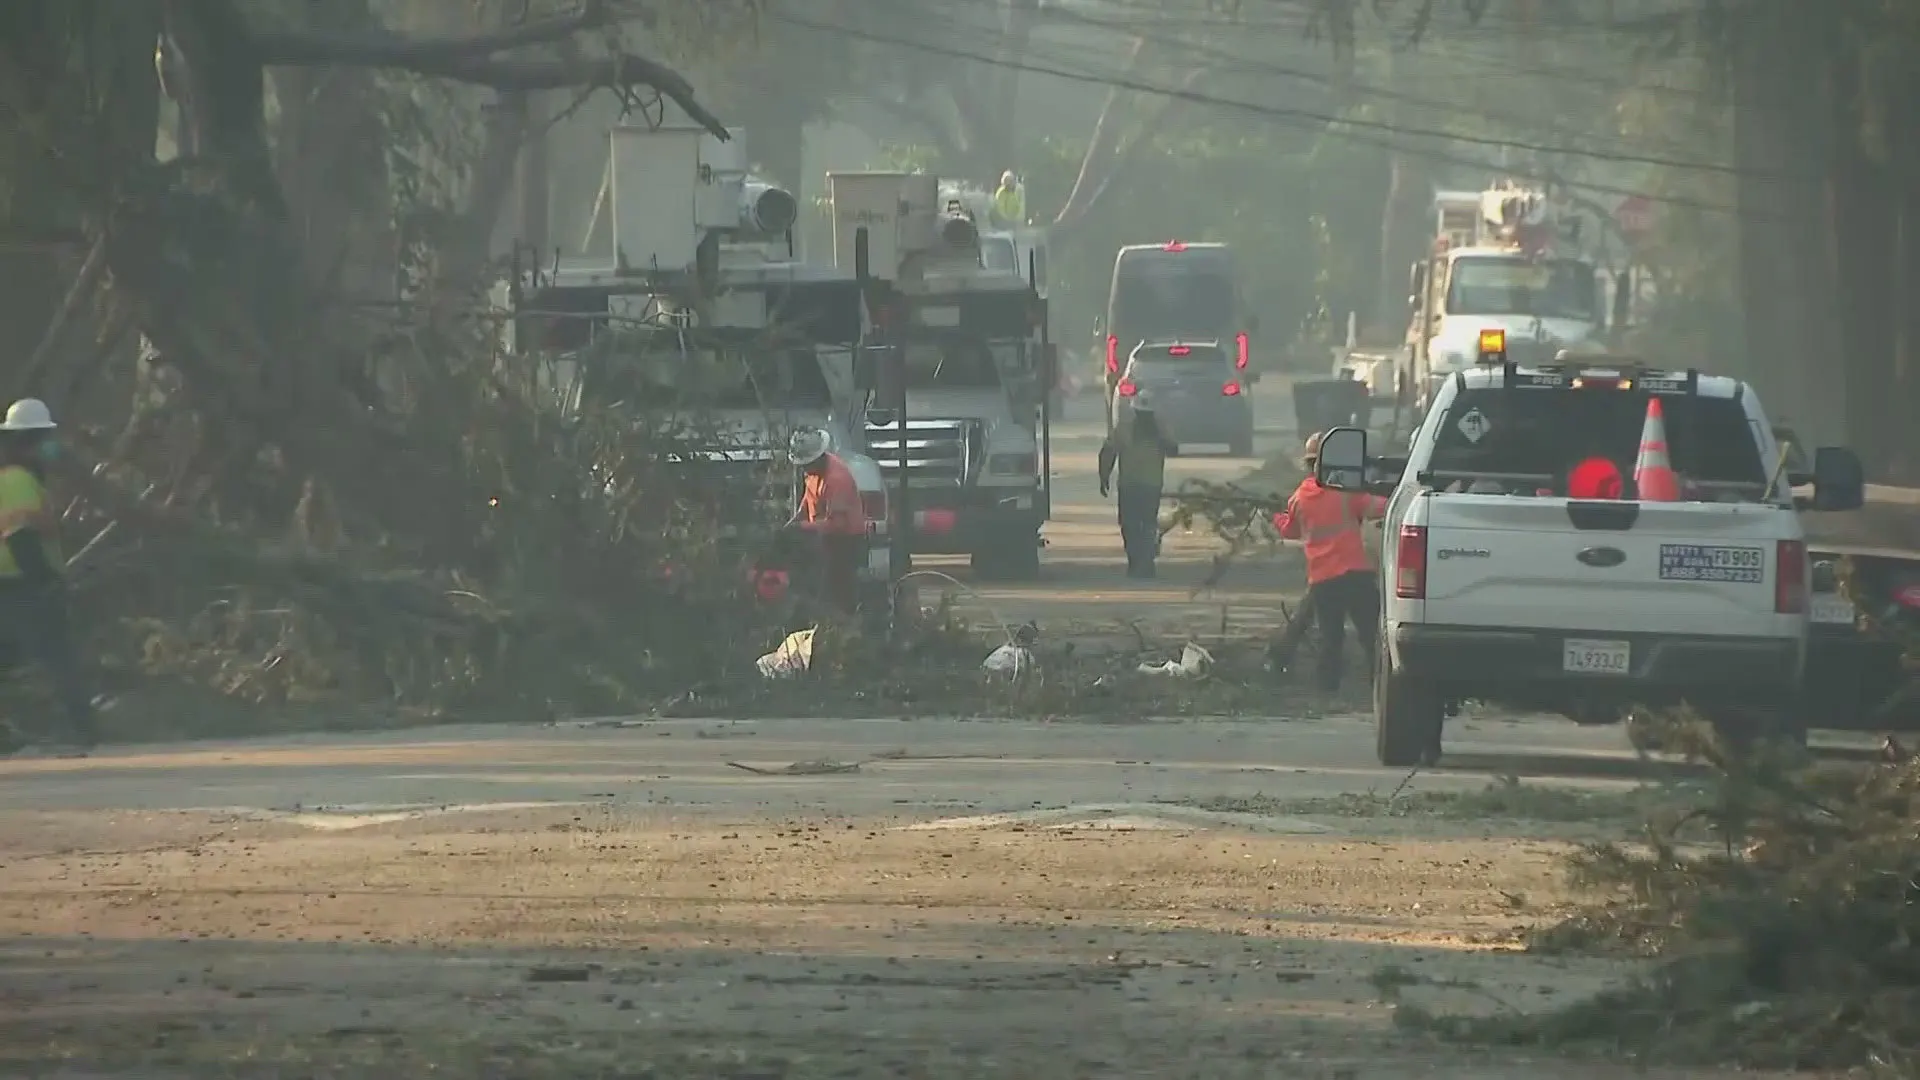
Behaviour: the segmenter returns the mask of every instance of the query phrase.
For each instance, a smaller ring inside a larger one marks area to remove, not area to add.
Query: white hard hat
[[[0,423],[0,430],[11,431],[34,431],[53,430],[57,427],[46,404],[39,399],[25,398],[14,402],[7,410],[4,421]]]
[[[1011,185],[1017,182],[1016,174],[1011,170],[1006,170],[1001,177],[1001,183],[1004,185]]]
[[[788,457],[794,465],[803,466],[812,464],[827,454],[830,443],[830,437],[825,431],[814,429],[803,429],[793,433]]]

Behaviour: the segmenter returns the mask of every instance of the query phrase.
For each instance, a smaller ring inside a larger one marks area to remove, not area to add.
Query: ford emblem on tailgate
[[[1621,550],[1611,547],[1591,547],[1580,551],[1577,555],[1578,560],[1587,565],[1599,568],[1608,568],[1621,565],[1625,560],[1625,554]]]

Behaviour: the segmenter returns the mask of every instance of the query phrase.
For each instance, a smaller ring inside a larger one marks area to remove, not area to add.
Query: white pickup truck
[[[1373,684],[1379,761],[1407,767],[1438,760],[1444,721],[1467,699],[1564,714],[1584,724],[1617,722],[1631,706],[1692,705],[1728,736],[1804,737],[1805,721],[1798,708],[1809,629],[1809,565],[1798,509],[1847,510],[1861,505],[1863,480],[1859,459],[1839,447],[1816,451],[1812,476],[1781,475],[1774,433],[1752,388],[1733,378],[1654,370],[1612,356],[1522,368],[1499,357],[1445,379],[1404,458],[1369,456],[1365,431],[1342,427],[1325,435],[1316,471],[1324,486],[1388,495],[1382,560],[1383,616]],[[1638,501],[1632,476],[1650,400],[1661,399],[1670,459],[1681,485],[1681,501]],[[1568,497],[1576,466],[1610,460],[1626,483],[1616,498]],[[1796,504],[1791,484],[1812,482],[1815,495]]]

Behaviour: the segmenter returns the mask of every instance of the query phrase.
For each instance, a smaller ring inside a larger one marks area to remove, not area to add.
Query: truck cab
[[[860,225],[887,238],[870,246],[871,272],[879,281],[881,334],[874,352],[880,389],[867,416],[865,438],[892,488],[911,510],[904,539],[913,554],[967,554],[977,575],[1027,580],[1040,572],[1041,527],[1050,515],[1051,395],[1055,366],[1046,326],[1046,306],[1030,277],[1013,268],[989,267],[982,253],[988,237],[965,198],[943,194],[936,177],[899,173],[831,173],[829,179],[838,254],[851,247],[839,241]]]
[[[869,548],[859,580],[862,607],[873,616],[890,610],[893,580],[886,487],[879,465],[866,451],[863,415],[872,395],[870,366],[861,360],[871,332],[863,282],[851,271],[794,259],[791,233],[798,211],[793,195],[747,174],[735,138],[725,144],[696,129],[617,127],[610,133],[612,259],[566,258],[515,275],[495,289],[496,302],[509,313],[509,352],[532,365],[564,415],[578,416],[587,402],[640,417],[679,446],[669,464],[698,478],[683,489],[701,492],[725,516],[721,539],[776,526],[793,511],[797,479],[785,453],[793,430],[822,428],[858,483],[869,526]]]
[[[1629,283],[1625,271],[1613,276],[1615,291],[1610,311],[1605,285],[1607,276],[1584,250],[1579,220],[1565,214],[1543,193],[1506,182],[1479,192],[1441,191],[1435,195],[1436,237],[1429,256],[1411,268],[1409,301],[1413,311],[1406,342],[1407,362],[1394,389],[1405,420],[1417,424],[1444,379],[1475,364],[1478,334],[1487,329],[1503,331],[1511,357],[1522,364],[1550,364],[1563,348],[1595,346],[1611,328],[1625,325]]]

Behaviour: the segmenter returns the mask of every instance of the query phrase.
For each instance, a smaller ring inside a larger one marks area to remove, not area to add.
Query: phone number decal
[[[1765,581],[1765,557],[1763,549],[1755,547],[1734,547],[1676,544],[1662,544],[1659,553],[1659,578],[1665,580],[1758,584]]]

